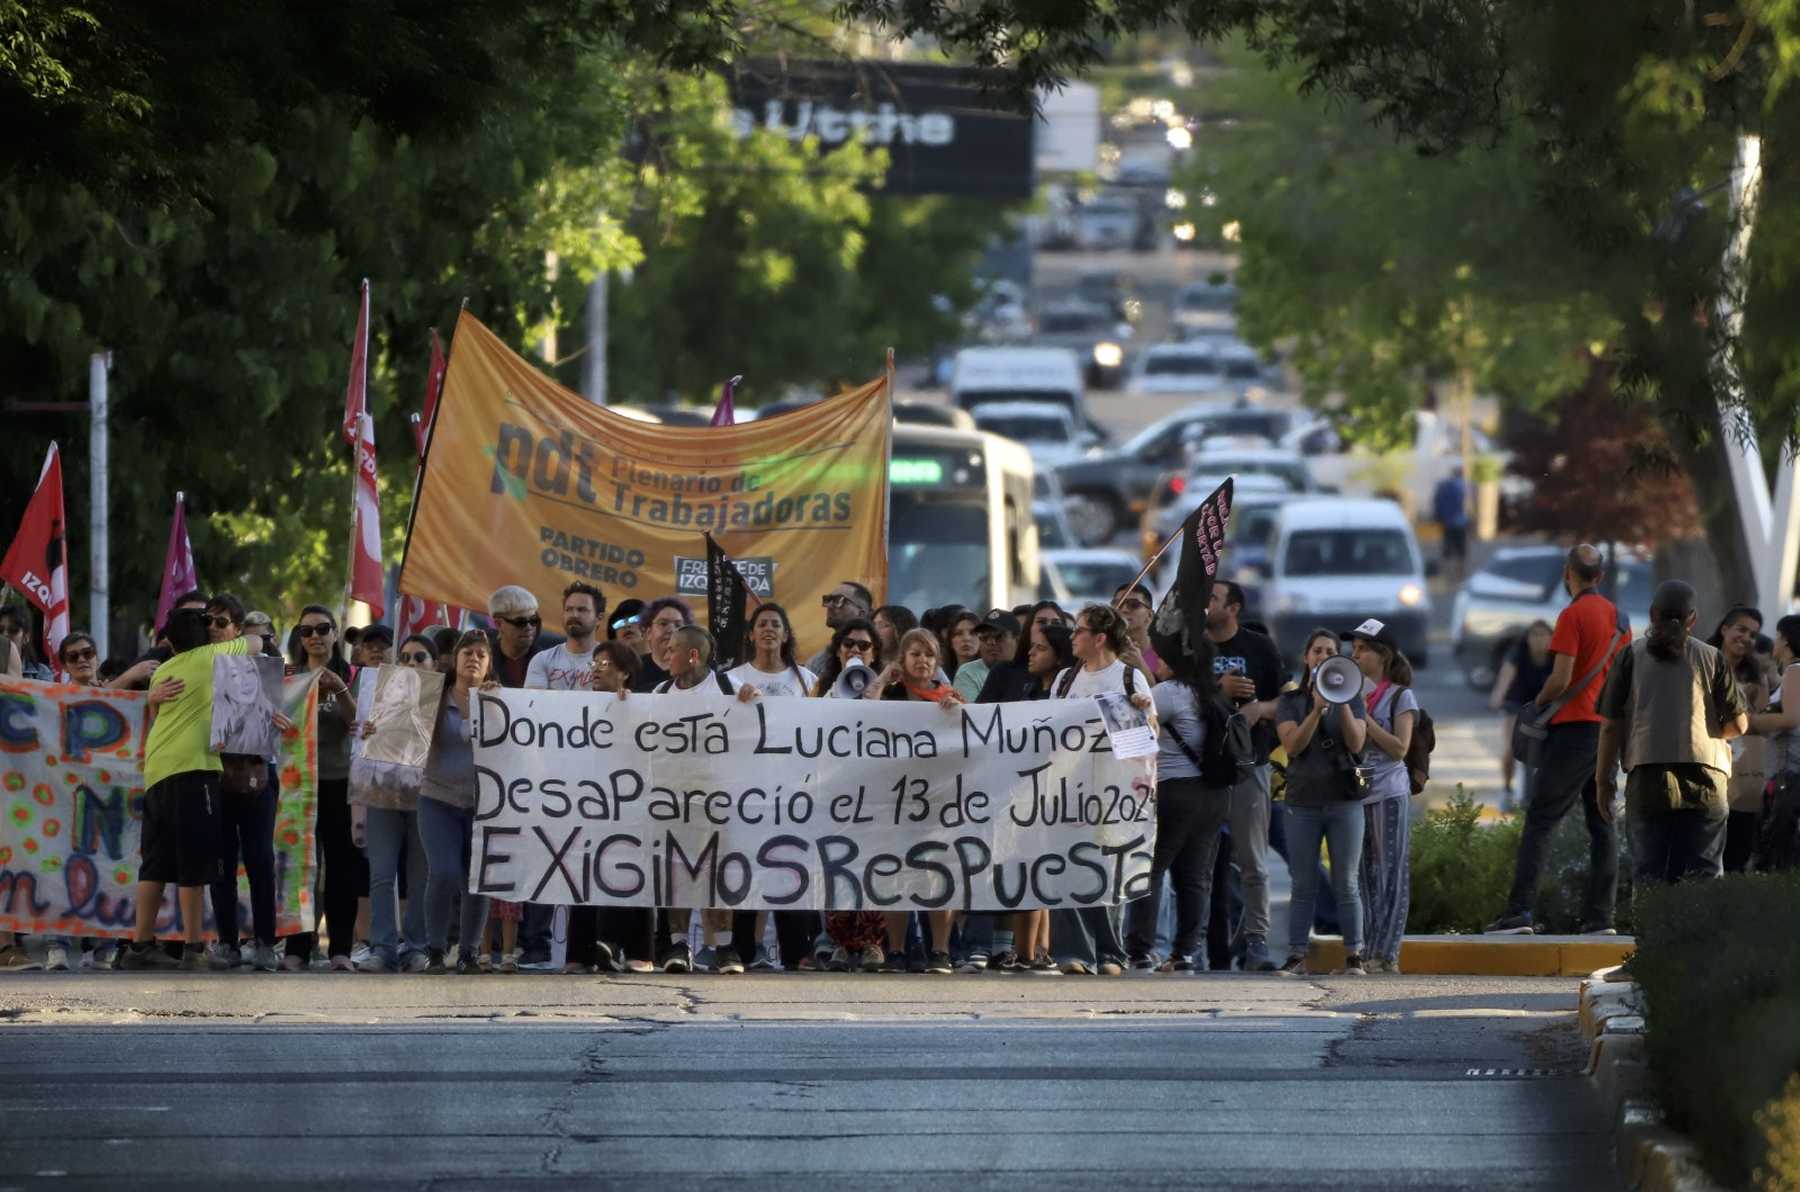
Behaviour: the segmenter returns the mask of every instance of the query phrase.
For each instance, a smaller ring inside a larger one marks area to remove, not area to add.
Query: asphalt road
[[[309,1186],[493,1187],[552,1181],[682,1187],[731,1182],[788,1187],[1197,1185],[1256,1188],[1615,1188],[1609,1130],[1583,1078],[1572,981],[1393,977],[1318,979],[1238,976],[1097,978],[800,976],[652,978],[29,975],[0,979],[0,1061],[11,1076],[0,1093],[0,1187]]]

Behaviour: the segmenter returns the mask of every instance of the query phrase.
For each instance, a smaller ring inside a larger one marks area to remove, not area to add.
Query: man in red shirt
[[[1543,745],[1541,763],[1533,776],[1511,892],[1504,914],[1488,928],[1489,933],[1528,934],[1534,930],[1530,910],[1553,833],[1564,816],[1578,804],[1584,809],[1590,844],[1589,866],[1580,931],[1612,935],[1618,864],[1618,843],[1615,823],[1600,816],[1594,797],[1597,750],[1602,719],[1595,708],[1613,658],[1630,640],[1629,621],[1596,589],[1606,567],[1598,549],[1582,543],[1568,551],[1563,579],[1571,600],[1558,617],[1550,645],[1554,669],[1534,701],[1538,709],[1558,704]]]

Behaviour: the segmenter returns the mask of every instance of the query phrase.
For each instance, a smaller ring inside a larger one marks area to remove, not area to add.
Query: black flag
[[[746,619],[747,584],[731,559],[708,533],[704,535],[708,561],[707,582],[709,630],[715,642],[715,669],[727,670],[743,662]]]
[[[1233,479],[1229,477],[1191,512],[1178,533],[1182,545],[1176,581],[1166,594],[1149,629],[1153,645],[1159,656],[1187,656],[1206,630],[1206,610],[1226,539],[1232,505]]]

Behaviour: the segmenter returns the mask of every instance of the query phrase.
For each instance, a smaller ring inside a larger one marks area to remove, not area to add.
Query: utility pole
[[[584,327],[587,350],[582,367],[582,392],[593,404],[607,406],[607,385],[606,378],[609,274],[602,269],[588,286]]]
[[[103,659],[109,655],[109,477],[108,376],[111,360],[110,352],[97,352],[90,356],[90,586],[89,631],[93,638],[98,656]]]

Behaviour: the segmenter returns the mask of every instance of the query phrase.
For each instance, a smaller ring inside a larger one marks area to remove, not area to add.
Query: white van
[[[961,349],[955,357],[950,382],[951,405],[964,410],[995,402],[1049,402],[1068,408],[1081,428],[1091,425],[1086,409],[1082,363],[1072,349],[1047,347],[973,347]]]
[[[1427,665],[1431,606],[1426,583],[1427,569],[1413,529],[1400,507],[1392,501],[1330,498],[1292,500],[1280,508],[1271,537],[1268,583],[1263,587],[1263,605],[1285,658],[1297,659],[1311,630],[1322,627],[1341,634],[1370,617],[1384,622],[1396,635],[1405,654],[1419,669]]]

